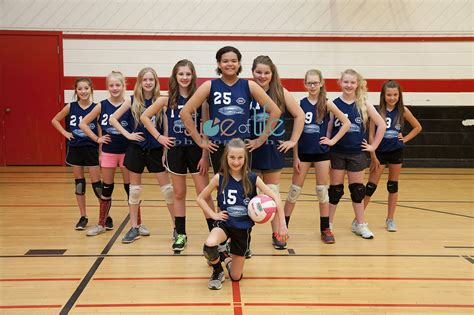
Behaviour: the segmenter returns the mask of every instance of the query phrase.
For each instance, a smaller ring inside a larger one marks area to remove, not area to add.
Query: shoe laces
[[[184,244],[186,240],[186,236],[183,234],[178,234],[178,235],[175,242],[177,244]]]
[[[323,233],[324,235],[329,237],[333,237],[334,235],[330,229],[328,228],[324,230]]]
[[[220,280],[220,275],[222,271],[213,270],[213,272],[211,276],[211,280]]]

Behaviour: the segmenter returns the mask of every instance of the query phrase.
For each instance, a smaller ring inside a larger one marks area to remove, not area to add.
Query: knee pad
[[[203,249],[203,253],[206,259],[212,262],[213,261],[214,261],[220,257],[219,255],[218,246],[211,246],[211,247],[204,244]]]
[[[78,195],[84,195],[86,190],[86,182],[85,178],[80,178],[82,179],[75,179],[75,194]]]
[[[329,202],[328,185],[317,185],[316,188],[316,193],[318,197],[320,203],[327,203]]]
[[[109,184],[103,183],[102,194],[102,196],[106,198],[106,199],[110,199],[110,198],[112,195],[114,188],[114,183]]]
[[[137,205],[135,204],[140,204],[140,203],[141,185],[130,185],[130,190],[129,203],[132,204]]]
[[[127,195],[127,199],[129,199],[130,191],[130,184],[125,183],[123,184],[124,188],[124,189]]]
[[[371,182],[368,182],[366,185],[366,189],[365,193],[367,197],[368,196],[371,197],[375,191],[377,187],[377,185]]]
[[[391,180],[387,181],[387,191],[390,193],[397,193],[398,191],[398,181],[389,181]]]
[[[167,184],[162,186],[161,185],[160,189],[164,197],[167,204],[172,204],[173,202],[173,188],[171,184]]]
[[[102,195],[102,191],[103,187],[102,182],[99,181],[99,182],[92,183],[93,190],[96,197],[100,199],[101,195]]]
[[[279,196],[280,194],[279,185],[277,184],[267,184],[268,187]]]
[[[337,205],[344,194],[344,185],[342,184],[338,184],[340,185],[330,185],[329,188],[328,192],[329,196],[329,202],[334,205]]]
[[[355,203],[360,203],[364,200],[365,194],[365,186],[361,183],[353,183],[349,185],[349,189],[351,194],[351,200]]]
[[[242,279],[243,275],[244,274],[241,274],[239,279],[235,279],[233,278],[231,273],[229,273],[229,278],[230,276],[231,281],[236,282],[238,282]]]
[[[287,201],[291,203],[296,203],[297,200],[301,192],[302,187],[296,186],[298,185],[291,184],[289,187],[289,191],[287,197]]]

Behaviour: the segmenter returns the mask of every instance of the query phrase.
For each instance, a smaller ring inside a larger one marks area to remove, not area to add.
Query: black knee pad
[[[231,274],[230,272],[229,274],[229,278],[230,276],[231,281],[236,282],[238,282],[242,279],[243,275],[244,274],[241,274],[239,279],[234,279]]]
[[[332,204],[337,205],[344,194],[344,185],[342,184],[338,184],[340,185],[330,185],[329,188],[328,192],[329,196],[329,202]]]
[[[391,180],[387,181],[387,191],[390,193],[397,193],[398,191],[398,181],[389,181]]]
[[[366,184],[365,191],[366,196],[367,196],[371,197],[376,190],[377,186],[377,185],[371,182],[369,182]]]
[[[106,199],[110,199],[110,198],[112,195],[114,188],[114,183],[108,184],[107,185],[104,181],[102,191],[102,196],[106,198]]]
[[[361,183],[353,183],[349,185],[349,189],[351,194],[351,200],[355,203],[361,203],[364,199],[366,193],[365,190],[365,186]]]
[[[75,179],[75,194],[78,195],[84,195],[86,191],[86,182],[85,178],[80,178],[82,179]]]
[[[218,245],[210,247],[205,244],[204,243],[203,251],[205,258],[212,262],[219,258]]]
[[[100,199],[100,198],[102,194],[102,182],[100,181],[98,182],[92,183],[93,190],[95,195],[96,195],[96,197]]]
[[[129,199],[130,191],[130,185],[131,184],[127,183],[122,184],[124,185],[124,189],[127,195],[127,200]]]

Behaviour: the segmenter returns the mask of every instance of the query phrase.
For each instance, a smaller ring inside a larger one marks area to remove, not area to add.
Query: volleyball
[[[256,223],[262,224],[273,219],[275,215],[277,209],[276,202],[270,197],[264,194],[260,194],[251,199],[248,205],[248,213],[251,219]]]

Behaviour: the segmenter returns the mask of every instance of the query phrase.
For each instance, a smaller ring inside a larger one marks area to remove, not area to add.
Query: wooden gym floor
[[[325,246],[319,239],[319,216],[314,194],[314,175],[308,177],[291,221],[288,251],[276,251],[271,245],[270,224],[254,227],[252,246],[254,256],[246,262],[244,278],[240,283],[231,283],[227,278],[221,291],[207,290],[207,282],[211,271],[202,256],[202,245],[207,233],[204,217],[196,205],[192,180],[188,179],[188,200],[187,219],[188,247],[179,255],[171,251],[171,222],[155,179],[149,173],[144,176],[142,211],[144,222],[153,234],[126,245],[119,240],[129,228],[128,211],[120,173],[117,177],[111,214],[115,223],[115,230],[93,237],[86,237],[85,232],[73,230],[79,214],[75,199],[71,169],[64,167],[0,167],[0,314],[274,314],[474,314],[474,171],[470,169],[403,169],[400,181],[400,198],[396,216],[399,231],[391,234],[384,229],[387,195],[384,175],[367,211],[369,226],[375,234],[375,240],[365,240],[351,233],[350,228],[353,213],[347,191],[338,207],[334,230],[337,244]],[[98,205],[86,175],[89,227],[97,222]],[[282,178],[281,191],[284,200],[291,178],[291,169],[285,169]],[[63,250],[53,255],[40,250]]]

